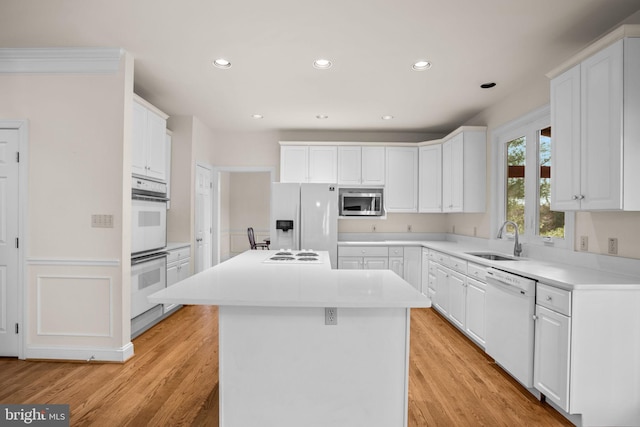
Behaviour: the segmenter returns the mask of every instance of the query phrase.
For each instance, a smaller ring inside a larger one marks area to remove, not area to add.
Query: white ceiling
[[[307,129],[447,132],[527,84],[546,78],[544,74],[581,48],[640,9],[639,0],[243,0],[0,0],[0,47],[102,46],[123,47],[135,57],[135,91],[171,115],[195,115],[214,130],[292,130]],[[434,64],[429,71],[415,72],[410,67],[417,59],[427,59]],[[315,58],[330,58],[334,67],[321,71],[311,67]],[[219,56],[231,60],[232,67],[224,71],[213,67],[211,61]],[[480,84],[493,81],[498,86],[487,90],[480,89]],[[394,120],[382,121],[381,115],[394,115]],[[255,112],[265,116],[258,121],[250,116]],[[317,114],[328,114],[328,120],[317,120]]]

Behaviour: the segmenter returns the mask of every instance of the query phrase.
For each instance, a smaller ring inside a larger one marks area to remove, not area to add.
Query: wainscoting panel
[[[111,277],[69,276],[37,275],[37,335],[100,337],[113,337],[112,325],[113,321],[112,281]]]

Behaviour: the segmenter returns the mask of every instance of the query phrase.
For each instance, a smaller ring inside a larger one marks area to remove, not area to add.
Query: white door
[[[18,252],[16,241],[18,237],[19,221],[18,179],[19,175],[18,163],[16,155],[19,147],[18,140],[18,130],[12,129],[0,129],[0,356],[18,357],[18,350],[19,336],[16,330],[18,322],[18,271],[19,267]]]
[[[196,172],[196,189],[195,236],[195,274],[212,266],[212,248],[211,244],[212,228],[212,185],[211,170],[201,165],[197,165]]]

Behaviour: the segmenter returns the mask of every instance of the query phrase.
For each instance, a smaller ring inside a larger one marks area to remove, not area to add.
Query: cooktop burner
[[[303,257],[298,257],[297,260],[300,261],[306,262],[313,261],[318,261],[318,258],[309,256],[301,256]]]
[[[274,256],[270,258],[270,260],[277,261],[291,261],[297,259],[291,256]]]
[[[290,256],[294,255],[290,252],[285,251],[283,252],[279,252],[274,255],[278,256]]]
[[[298,257],[316,257],[320,256],[316,253],[312,252],[300,252],[295,255]]]

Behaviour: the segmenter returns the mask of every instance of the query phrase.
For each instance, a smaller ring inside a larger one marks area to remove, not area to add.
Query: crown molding
[[[123,49],[119,48],[0,48],[0,73],[39,74],[43,73],[56,74],[82,73],[93,74],[110,74],[118,72],[121,56],[125,54]]]
[[[626,25],[622,25],[606,34],[601,37],[587,46],[555,68],[547,73],[546,75],[549,79],[553,79],[567,70],[580,63],[591,56],[621,39],[629,37],[640,37],[640,25],[635,24],[633,25],[628,24]]]

